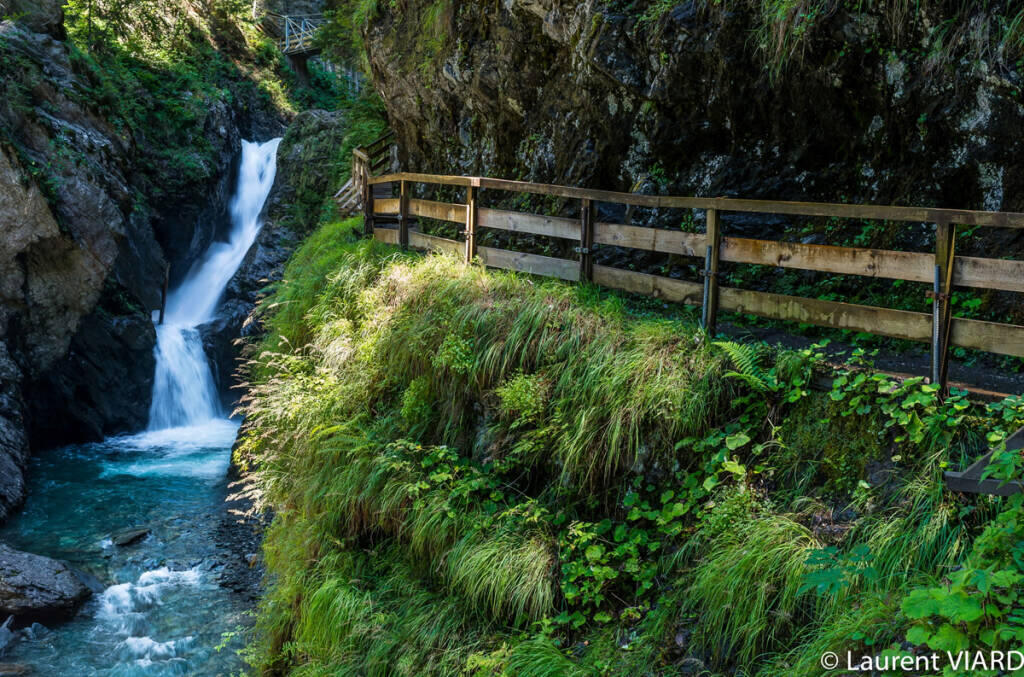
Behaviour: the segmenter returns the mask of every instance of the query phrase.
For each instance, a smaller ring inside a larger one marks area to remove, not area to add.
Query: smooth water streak
[[[152,431],[203,424],[223,417],[215,381],[197,327],[212,320],[225,290],[256,238],[262,225],[261,212],[274,182],[276,171],[276,154],[281,138],[262,143],[243,142],[237,188],[231,204],[232,226],[228,242],[215,242],[192,267],[183,282],[168,295],[164,324],[157,327],[156,368],[148,429]]]

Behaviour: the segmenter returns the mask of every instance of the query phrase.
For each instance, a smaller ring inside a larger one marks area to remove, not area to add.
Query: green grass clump
[[[814,597],[801,590],[808,552],[821,546],[807,528],[788,516],[780,515],[739,521],[713,541],[711,549],[693,571],[693,580],[685,595],[692,607],[703,611],[700,622],[700,643],[724,662],[736,661],[740,665],[750,665],[758,655],[777,643],[777,637],[789,635],[793,626],[801,624],[809,617],[801,605],[814,605]]]
[[[298,251],[262,311],[268,334],[252,351],[245,437],[235,453],[259,502],[276,513],[263,545],[270,579],[249,658],[263,674],[671,675],[703,669],[731,674],[809,674],[821,652],[844,646],[883,650],[903,640],[912,624],[917,637],[930,638],[947,622],[920,599],[935,594],[929,586],[977,552],[976,535],[987,532],[984,561],[1011,567],[992,519],[1013,522],[998,500],[954,497],[941,487],[941,464],[959,464],[976,453],[984,432],[993,441],[1024,421],[1024,400],[978,405],[955,393],[944,401],[920,379],[900,383],[868,372],[840,372],[827,394],[809,391],[816,349],[792,352],[707,341],[688,316],[598,289],[483,269],[448,256],[410,253],[355,236],[362,226],[354,220],[322,226]]]

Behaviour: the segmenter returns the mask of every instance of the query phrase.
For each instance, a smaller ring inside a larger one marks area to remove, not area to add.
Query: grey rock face
[[[993,54],[964,57],[944,71],[929,64],[926,56],[938,34],[921,27],[941,24],[944,10],[923,8],[892,29],[879,9],[857,14],[838,8],[809,24],[801,50],[782,73],[771,76],[752,30],[760,25],[755,3],[680,2],[654,20],[643,20],[640,8],[616,11],[614,3],[583,3],[567,0],[506,0],[500,4],[471,0],[439,18],[438,34],[460,37],[446,41],[429,68],[422,68],[422,55],[414,49],[429,1],[415,0],[398,11],[383,9],[365,30],[373,76],[397,133],[406,171],[477,174],[629,191],[646,174],[645,193],[912,204],[1019,211],[1024,207],[1024,166],[1017,160],[1024,151],[1024,114],[1019,67]],[[978,5],[976,25],[999,25]],[[876,49],[889,44],[929,45],[922,49]]]
[[[71,616],[85,600],[89,598],[91,592],[67,565],[56,560],[15,550],[0,543],[0,614],[13,615],[18,624],[35,621],[63,620]]]
[[[62,40],[65,35],[63,23],[64,16],[63,11],[64,0],[0,0],[0,17],[7,16],[17,16],[20,23],[24,25],[34,32],[45,33]]]
[[[24,428],[23,407],[20,390],[21,373],[8,354],[5,342],[0,338],[0,521],[5,520],[8,516],[21,502],[24,496],[25,485],[23,471],[28,455],[28,443]]]
[[[234,341],[243,334],[243,326],[253,307],[251,302],[240,299],[229,299],[223,303],[214,320],[198,327],[204,350],[209,360],[221,398],[222,407],[229,413],[233,410],[239,396],[238,391],[232,388],[235,383],[234,376],[238,364],[239,350]]]
[[[117,316],[106,313],[101,307],[82,319],[66,355],[32,381],[26,391],[32,440],[43,446],[53,446],[83,440],[98,440],[120,431],[141,429],[147,422],[152,392],[155,364],[154,352],[155,328],[150,318],[140,314]],[[60,418],[60,425],[54,425],[55,411]]]

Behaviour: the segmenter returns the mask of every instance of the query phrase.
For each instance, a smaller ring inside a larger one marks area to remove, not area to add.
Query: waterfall
[[[157,327],[156,369],[149,423],[149,431],[205,424],[223,416],[212,371],[202,345],[198,327],[214,318],[217,307],[227,285],[238,269],[262,226],[260,215],[274,181],[276,170],[276,152],[281,139],[275,139],[262,144],[243,141],[238,181],[231,205],[231,232],[227,242],[214,242],[193,266],[181,284],[170,293],[167,299],[164,324]]]

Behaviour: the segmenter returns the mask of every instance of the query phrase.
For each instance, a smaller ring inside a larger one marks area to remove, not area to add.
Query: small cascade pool
[[[96,577],[101,588],[70,622],[51,628],[34,628],[8,650],[0,662],[25,664],[37,675],[98,676],[227,675],[240,673],[244,665],[236,653],[243,640],[229,634],[248,624],[251,599],[222,586],[217,577],[228,559],[241,557],[218,540],[228,522],[223,503],[227,493],[226,473],[238,427],[221,409],[212,373],[196,328],[214,317],[227,285],[260,231],[260,213],[273,184],[279,138],[262,144],[243,142],[237,189],[231,205],[232,227],[228,242],[215,242],[168,298],[165,323],[157,328],[156,369],[149,425],[145,432],[39,453],[30,461],[28,499],[23,510],[0,529],[0,539],[15,548],[68,561],[72,566]],[[117,545],[118,536],[147,529],[148,534],[127,545]]]

